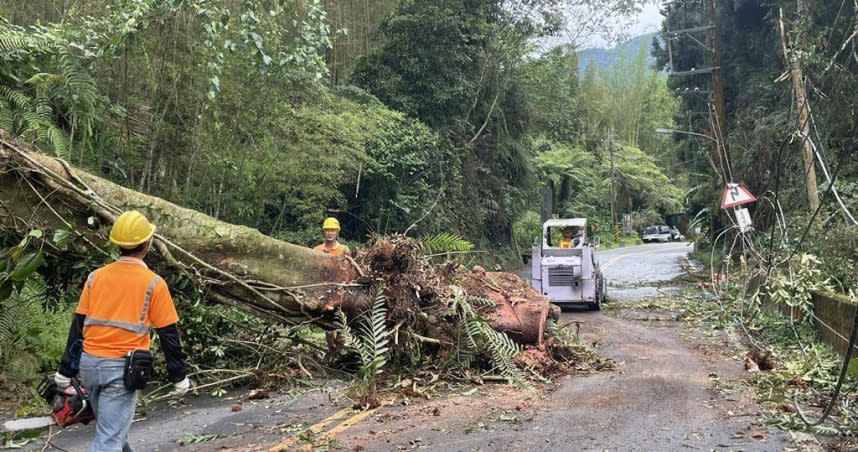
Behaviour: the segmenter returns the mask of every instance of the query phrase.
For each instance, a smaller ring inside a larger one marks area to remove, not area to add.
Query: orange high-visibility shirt
[[[115,262],[94,271],[88,277],[75,312],[86,316],[83,331],[84,341],[83,348],[86,353],[103,358],[121,358],[134,349],[150,349],[150,327],[161,328],[178,322],[178,316],[172,299],[165,281],[148,269],[141,259],[122,257]]]
[[[349,249],[346,245],[338,243],[334,248],[329,249],[325,247],[325,244],[322,244],[315,247],[314,250],[323,252],[323,253],[335,256],[342,256],[351,253]]]
[[[565,239],[565,238],[560,241],[559,246],[561,248],[572,248],[573,243],[573,239]]]

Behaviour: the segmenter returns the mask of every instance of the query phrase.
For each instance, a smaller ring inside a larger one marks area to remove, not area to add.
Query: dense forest
[[[6,12],[3,129],[28,138],[53,153],[132,188],[149,192],[231,222],[253,226],[268,234],[308,245],[315,239],[319,222],[327,213],[342,216],[348,240],[362,241],[368,233],[402,231],[432,208],[434,212],[417,225],[417,233],[452,231],[487,246],[512,244],[512,225],[527,212],[540,210],[536,195],[543,181],[554,180],[562,215],[584,208],[605,220],[605,141],[611,127],[631,150],[619,154],[624,211],[651,209],[652,215],[680,212],[676,194],[657,201],[642,193],[658,182],[657,162],[649,158],[659,147],[645,132],[670,120],[673,105],[662,76],[644,67],[645,54],[608,73],[586,72],[580,81],[574,47],[560,46],[541,55],[534,54],[532,40],[556,32],[559,20],[545,3],[546,20],[535,20],[506,2],[472,2],[280,2],[276,8],[266,2],[211,3],[118,2],[112,7],[46,2],[4,7]],[[618,91],[635,97],[635,108],[627,110],[628,100],[613,96]],[[586,190],[591,200],[576,195],[582,188],[595,186],[600,190]]]

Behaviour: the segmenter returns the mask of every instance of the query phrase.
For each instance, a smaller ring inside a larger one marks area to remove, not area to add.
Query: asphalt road
[[[671,243],[651,244],[603,251],[598,254],[601,268],[608,282],[609,297],[614,300],[624,300],[631,301],[658,295],[659,289],[665,283],[685,274],[681,265],[687,261],[687,256],[691,249],[691,244],[687,242],[675,242]]]
[[[646,319],[637,311],[622,307],[630,301],[659,294],[670,296],[671,281],[683,274],[682,265],[689,248],[683,242],[623,248],[599,253],[600,262],[609,281],[610,304],[601,313],[583,310],[563,313],[563,321],[579,321],[582,339],[593,344],[598,353],[617,362],[613,371],[563,377],[551,393],[523,392],[505,385],[447,386],[446,390],[425,401],[421,397],[397,398],[395,404],[364,413],[351,412],[342,382],[326,382],[252,402],[236,391],[227,398],[188,398],[188,404],[173,407],[161,404],[148,408],[132,426],[130,441],[137,451],[190,450],[224,450],[247,451],[265,450],[285,439],[289,442],[284,450],[313,450],[296,434],[313,425],[317,446],[370,451],[418,450],[447,451],[587,451],[648,451],[711,450],[780,451],[794,446],[789,434],[757,425],[760,408],[743,382],[748,377],[742,366],[743,350],[727,336],[671,320],[671,313],[648,313]],[[93,426],[74,426],[55,436],[47,450],[87,451]],[[44,441],[31,443],[24,449],[41,450]]]

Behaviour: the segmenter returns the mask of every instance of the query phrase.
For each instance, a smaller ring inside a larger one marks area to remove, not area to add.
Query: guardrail
[[[848,339],[850,335],[853,321],[858,305],[858,301],[842,294],[823,291],[812,292],[812,297],[814,305],[814,322],[823,339],[835,349],[841,356],[845,355],[848,345]]]

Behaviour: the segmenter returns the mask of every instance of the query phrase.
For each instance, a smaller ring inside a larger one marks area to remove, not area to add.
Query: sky
[[[631,29],[632,34],[639,35],[659,31],[663,17],[659,12],[658,5],[648,4],[641,12],[638,16],[638,23],[634,25]]]
[[[659,12],[658,6],[654,4],[648,4],[643,9],[637,18],[636,23],[631,26],[628,30],[629,38],[634,37],[653,32],[659,31],[663,17]],[[584,45],[584,47],[607,47],[608,43],[604,39],[597,37],[592,37]]]

